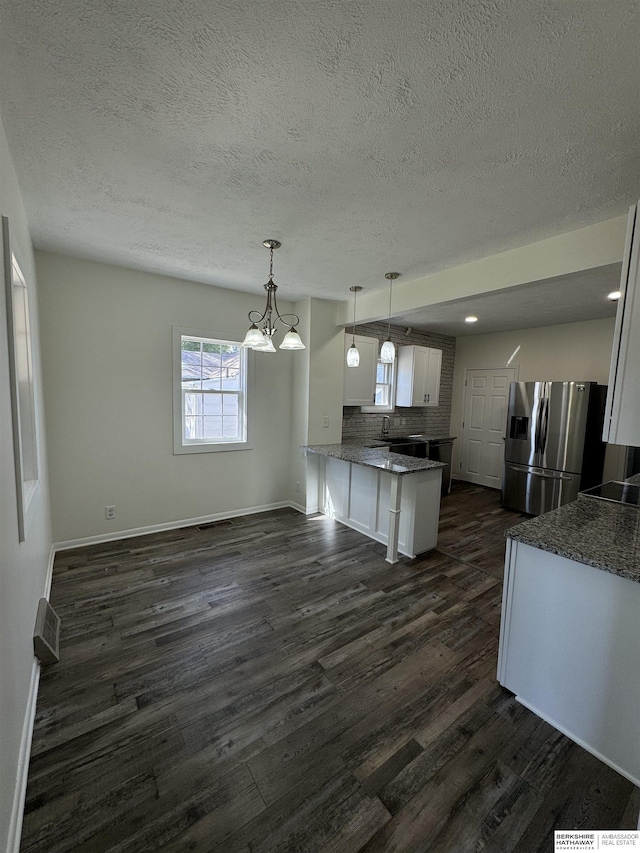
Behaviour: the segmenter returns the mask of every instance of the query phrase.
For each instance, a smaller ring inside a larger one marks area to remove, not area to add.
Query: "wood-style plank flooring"
[[[551,851],[553,828],[634,828],[640,802],[634,786],[515,702],[495,681],[505,530],[522,517],[500,508],[497,492],[459,483],[442,505],[439,548],[423,557],[388,566],[384,547],[322,516],[309,517],[285,510],[63,552],[56,557],[51,601],[62,619],[61,662],[42,671],[21,849],[30,853],[143,853],[156,850],[228,853],[370,853],[399,851],[439,853]]]

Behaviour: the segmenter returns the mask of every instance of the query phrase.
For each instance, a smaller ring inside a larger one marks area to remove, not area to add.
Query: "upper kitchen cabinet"
[[[343,405],[354,406],[372,406],[375,401],[375,389],[378,354],[378,339],[355,335],[355,341],[360,359],[358,367],[346,367],[346,354],[352,343],[352,335],[346,334],[344,344],[344,394]]]
[[[621,295],[618,303],[607,398],[603,437],[606,442],[619,445],[640,446],[640,220],[639,204],[630,208],[620,287]]]
[[[396,405],[402,407],[437,406],[439,402],[439,394],[442,358],[442,350],[418,346],[399,347],[397,375],[397,382]]]

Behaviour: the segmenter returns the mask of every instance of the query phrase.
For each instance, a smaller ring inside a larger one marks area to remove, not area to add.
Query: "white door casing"
[[[510,382],[517,380],[516,367],[503,368],[467,369],[465,373],[461,459],[459,474],[460,479],[482,485],[501,489],[504,459],[504,443]]]

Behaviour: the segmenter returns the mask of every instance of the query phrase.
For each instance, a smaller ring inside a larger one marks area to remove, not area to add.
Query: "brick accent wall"
[[[399,327],[391,325],[391,339],[396,346],[416,345],[434,348],[442,350],[442,365],[439,404],[437,407],[396,407],[394,412],[385,413],[391,417],[390,435],[406,435],[422,433],[450,435],[450,427],[456,338],[439,334],[413,331],[406,335],[406,326]],[[381,433],[383,413],[379,414],[362,413],[360,407],[344,406],[343,411],[342,434],[343,440],[362,437],[367,438],[377,438]],[[357,325],[355,334],[379,338],[380,345],[387,337],[387,322]]]

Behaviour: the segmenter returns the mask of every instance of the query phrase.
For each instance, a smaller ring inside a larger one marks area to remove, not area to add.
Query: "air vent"
[[[223,520],[219,521],[216,521],[204,523],[200,525],[196,525],[196,529],[202,531],[218,527],[225,526],[231,526],[234,522],[231,520]]]
[[[33,641],[35,654],[44,666],[59,662],[59,636],[61,620],[45,598],[41,598],[38,605]]]

